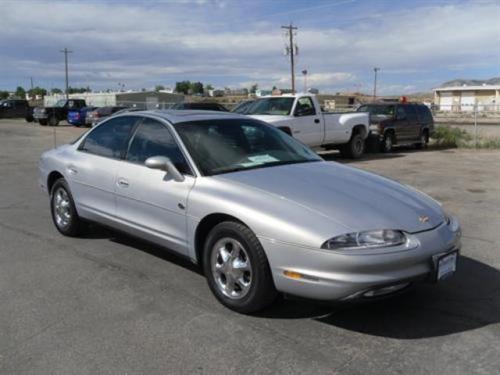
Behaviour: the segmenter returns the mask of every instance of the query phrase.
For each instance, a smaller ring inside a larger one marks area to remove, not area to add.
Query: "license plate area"
[[[443,255],[438,256],[435,258],[436,272],[436,281],[438,282],[447,278],[455,273],[457,264],[458,255],[458,251],[452,251],[454,252],[447,253]]]

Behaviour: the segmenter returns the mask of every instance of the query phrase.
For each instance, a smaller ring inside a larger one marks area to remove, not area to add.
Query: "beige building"
[[[476,104],[478,111],[487,111],[496,112],[500,111],[500,85],[482,85],[480,86],[467,86],[445,87],[434,89],[434,103],[439,111],[451,111],[455,112],[468,111],[473,111]]]

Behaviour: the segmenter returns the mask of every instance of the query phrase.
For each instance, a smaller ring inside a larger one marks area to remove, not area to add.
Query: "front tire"
[[[235,311],[248,314],[258,311],[271,304],[277,296],[267,258],[259,241],[253,232],[243,224],[231,221],[227,221],[219,224],[212,229],[205,243],[204,249],[203,266],[205,275],[211,291],[222,304]]]
[[[65,178],[59,178],[54,184],[51,190],[51,211],[53,222],[59,232],[66,236],[75,237],[82,233],[84,226],[83,221],[79,218],[71,192]]]
[[[425,131],[421,133],[420,140],[419,142],[415,144],[415,147],[418,149],[426,149],[429,141],[428,133],[429,132]]]
[[[384,137],[381,143],[381,151],[385,153],[389,153],[393,151],[394,144],[395,140],[395,138],[392,132],[388,132],[384,134]]]
[[[48,120],[49,125],[52,126],[57,126],[59,122],[57,118],[55,116],[51,116]]]

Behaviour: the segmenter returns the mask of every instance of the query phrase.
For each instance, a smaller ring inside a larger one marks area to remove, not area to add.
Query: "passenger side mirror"
[[[151,169],[156,169],[164,171],[172,176],[174,180],[180,182],[184,181],[184,177],[175,166],[169,158],[162,156],[155,156],[148,158],[145,162],[146,166]]]

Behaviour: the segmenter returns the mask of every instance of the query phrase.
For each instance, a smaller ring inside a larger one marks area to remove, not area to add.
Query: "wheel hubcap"
[[[223,295],[232,299],[240,299],[247,295],[250,289],[252,281],[252,274],[250,260],[247,252],[240,242],[232,238],[221,238],[213,247],[211,257],[212,275],[218,288]]]
[[[357,140],[359,141],[356,141],[354,146],[355,150],[355,153],[358,154],[362,153],[363,149],[363,141],[361,140]]]
[[[64,189],[60,188],[55,191],[54,196],[54,214],[56,222],[59,227],[65,227],[69,224],[71,220],[70,201],[69,197],[67,193]]]
[[[386,150],[390,150],[392,147],[392,141],[391,137],[387,137],[385,140],[385,146]]]

